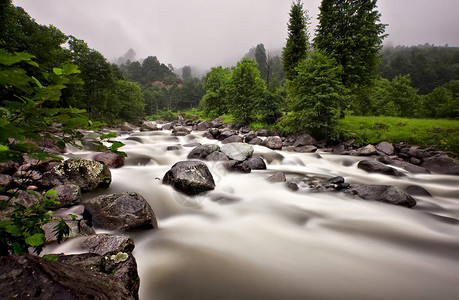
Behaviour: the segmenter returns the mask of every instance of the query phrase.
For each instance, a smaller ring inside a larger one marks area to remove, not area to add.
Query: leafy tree
[[[400,75],[395,77],[387,88],[388,94],[387,103],[394,103],[395,107],[399,112],[401,117],[415,117],[418,113],[420,106],[418,92],[419,91],[411,86],[411,80],[409,75],[405,76]]]
[[[258,65],[257,69],[259,70],[261,78],[267,82],[269,83],[269,74],[270,72],[268,63],[268,59],[267,57],[265,48],[263,44],[259,44],[256,46],[255,55],[255,59]]]
[[[219,67],[215,67],[217,68],[212,68],[210,72],[206,74],[202,83],[203,89],[205,93],[201,101],[201,107],[205,114],[211,117],[217,117],[222,115],[228,112],[228,107],[226,101],[228,83],[232,75],[230,69]]]
[[[309,132],[314,136],[318,138],[323,138],[331,140],[337,138],[336,126],[341,106],[345,98],[346,90],[341,81],[341,68],[334,59],[319,51],[309,55],[307,59],[301,62],[297,69],[298,75],[291,83],[290,87],[291,115],[284,121],[287,131],[294,132]]]
[[[120,120],[133,121],[140,118],[140,117],[144,116],[144,110],[145,106],[144,99],[140,86],[136,83],[122,80],[116,80],[113,94],[116,98],[112,100],[117,106],[114,112]]]
[[[335,58],[335,59],[342,67],[342,81],[346,87],[355,90],[362,86],[369,85],[377,76],[377,67],[380,61],[379,56],[379,52],[381,48],[386,25],[379,23],[381,14],[376,10],[377,4],[377,0],[322,0],[320,8],[319,23],[314,41],[316,48]]]
[[[422,115],[426,117],[437,118],[453,118],[459,116],[459,97],[454,95],[452,91],[443,86],[436,88],[430,93],[422,98],[423,108]]]
[[[163,97],[163,93],[161,89],[152,87],[148,87],[142,91],[145,105],[145,111],[146,115],[150,115],[157,114],[159,110],[161,107],[161,100]]]
[[[309,45],[309,36],[308,27],[310,18],[307,13],[307,10],[303,10],[303,5],[300,0],[292,4],[290,14],[290,18],[288,26],[288,37],[286,45],[283,50],[282,57],[283,66],[286,77],[289,80],[293,80],[297,73],[296,68],[300,62],[302,60],[306,58]]]
[[[261,79],[259,71],[257,69],[257,65],[256,61],[244,57],[233,69],[233,73],[228,83],[228,91],[226,96],[229,113],[234,117],[235,121],[245,125],[247,125],[253,120],[261,101],[263,100],[266,87],[265,82]]]

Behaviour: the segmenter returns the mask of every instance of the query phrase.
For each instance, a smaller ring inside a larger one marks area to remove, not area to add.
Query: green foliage
[[[416,145],[425,146],[425,147],[435,145],[440,149],[454,152],[457,156],[459,153],[459,121],[455,120],[435,119],[420,119],[393,117],[368,117],[346,116],[346,118],[339,120],[339,130],[343,132],[352,133],[352,138],[357,140],[360,145],[373,144],[384,141],[396,143],[403,142]]]
[[[266,84],[260,77],[260,73],[257,69],[257,64],[253,59],[243,58],[233,69],[233,73],[228,83],[226,99],[230,114],[235,118],[235,121],[244,125],[248,125],[253,119],[265,96]]]
[[[377,67],[380,61],[379,56],[379,52],[382,46],[383,35],[386,25],[379,23],[381,14],[376,10],[377,6],[377,0],[363,0],[359,1],[349,0],[322,0],[319,17],[319,23],[314,41],[316,48],[325,52],[335,58],[338,64],[343,67],[342,78],[343,84],[348,88],[354,90],[361,86],[369,85],[377,77]]]
[[[345,99],[346,91],[340,79],[341,71],[341,67],[336,64],[335,60],[320,52],[314,52],[297,67],[298,76],[289,84],[290,93],[289,98],[292,113],[285,118],[282,125],[287,131],[294,132],[308,132],[317,138],[324,138],[330,140],[337,139],[337,133],[335,129],[339,115],[341,106]]]
[[[422,97],[422,116],[434,118],[455,118],[459,117],[459,95],[453,93],[453,91],[443,86],[435,88],[431,93]]]
[[[259,44],[256,46],[255,53],[255,59],[258,65],[257,68],[259,70],[261,78],[267,82],[268,82],[269,74],[268,58],[267,57],[265,48],[263,44]]]
[[[303,10],[303,5],[300,0],[291,4],[290,18],[288,26],[288,32],[289,32],[286,45],[283,50],[282,57],[283,66],[286,77],[289,80],[293,80],[297,73],[296,68],[301,61],[306,58],[309,45],[309,36],[308,27],[310,18],[307,14],[307,10]]]
[[[201,108],[205,115],[209,117],[217,117],[224,114],[228,112],[228,108],[226,103],[227,89],[228,82],[230,81],[232,75],[230,70],[226,68],[219,67],[215,68],[212,68],[210,72],[206,75],[203,81],[202,86],[205,92],[201,102]]]
[[[144,115],[144,107],[145,109],[144,98],[140,86],[136,83],[131,82],[123,80],[116,81],[114,90],[112,92],[112,105],[116,110],[112,113],[122,120],[131,121],[138,119]]]

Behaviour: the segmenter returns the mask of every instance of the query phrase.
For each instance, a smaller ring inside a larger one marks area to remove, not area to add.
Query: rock
[[[196,125],[195,126],[196,130],[202,131],[207,130],[212,127],[212,123],[211,122],[206,120],[206,121],[201,122]]]
[[[232,160],[228,161],[223,162],[223,166],[226,170],[231,171],[235,171],[245,173],[249,173],[251,172],[251,168],[247,165],[242,163],[243,162]]]
[[[247,158],[251,156],[254,150],[252,146],[242,143],[230,143],[232,144],[228,144],[222,145],[220,150],[229,158],[235,160],[239,161],[243,161],[247,159]]]
[[[399,172],[399,171],[380,162],[373,160],[363,160],[358,163],[357,167],[370,173],[379,173],[388,175],[399,176],[403,176],[403,173]]]
[[[410,155],[413,157],[420,159],[427,158],[430,156],[429,152],[424,149],[420,149],[419,146],[413,146],[409,148],[408,153]]]
[[[412,185],[405,188],[405,191],[412,196],[421,196],[432,197],[432,196],[427,190],[420,186],[414,185]]]
[[[266,129],[259,129],[256,131],[256,135],[262,137],[267,137],[268,135],[268,130]]]
[[[96,233],[95,232],[94,229],[88,226],[85,220],[79,220],[75,221],[64,221],[69,226],[70,230],[69,235],[63,239],[65,240],[77,237],[86,236],[90,236]],[[55,222],[51,222],[46,224],[42,225],[42,229],[44,230],[45,234],[45,243],[48,244],[54,243],[58,240],[53,231],[57,223]]]
[[[254,132],[248,127],[242,127],[239,129],[239,133],[242,134],[247,134],[251,132]]]
[[[244,142],[247,143],[248,143],[253,139],[257,137],[254,131],[251,131],[245,135],[244,138]]]
[[[37,204],[40,199],[41,199],[41,195],[32,191],[28,192],[22,190],[18,190],[16,194],[12,201],[15,204],[19,204],[25,207],[30,207],[33,205]]]
[[[73,255],[65,255],[61,254],[56,256],[58,258],[58,262],[90,271],[108,274],[113,279],[120,283],[134,299],[138,299],[138,292],[140,284],[140,281],[137,270],[137,264],[135,259],[130,252],[111,252],[104,256],[92,253],[88,253]]]
[[[264,146],[273,150],[281,150],[283,145],[282,142],[281,138],[278,136],[268,136],[263,142],[263,144]]]
[[[163,179],[163,183],[171,185],[176,189],[189,195],[195,195],[207,191],[215,189],[215,184],[212,175],[204,162],[196,161],[180,161],[173,165],[171,169],[166,173]]]
[[[432,157],[424,159],[422,166],[432,172],[443,174],[455,175],[459,175],[459,163],[455,160],[446,156],[435,156],[437,157]]]
[[[217,138],[218,140],[222,141],[232,136],[238,135],[237,134],[237,132],[233,130],[225,129],[221,131]]]
[[[206,156],[205,160],[210,161],[227,161],[229,160],[227,156],[222,152],[220,151],[216,151]]]
[[[309,145],[313,145],[317,143],[317,142],[313,137],[308,134],[303,134],[299,136],[298,136],[295,141],[293,145],[295,147],[297,147]]]
[[[362,156],[369,156],[378,154],[376,148],[372,145],[370,144],[366,146],[358,149],[354,151],[351,151],[351,155]]]
[[[97,154],[94,159],[94,160],[104,164],[105,165],[110,168],[119,168],[123,166],[124,164],[125,159],[119,155],[115,153],[111,152],[105,152],[103,153]]]
[[[133,125],[126,122],[124,122],[121,127],[121,131],[126,131],[130,132],[135,130],[135,126],[133,126]]]
[[[367,200],[377,201],[391,204],[403,206],[410,208],[416,205],[416,201],[408,194],[399,188],[398,187],[383,185],[374,185],[356,184],[352,184],[350,188],[344,191],[345,194],[357,196],[362,199]]]
[[[414,157],[411,157],[409,161],[410,163],[415,165],[419,165],[423,162],[419,159]]]
[[[171,130],[173,126],[171,123],[167,123],[169,124],[165,124],[160,127],[164,130]]]
[[[216,118],[212,120],[211,123],[213,128],[220,128],[222,125],[223,120],[220,118]]]
[[[70,267],[66,263],[52,261],[30,254],[17,255],[0,257],[0,298],[5,299],[12,299],[13,297],[19,299],[130,299],[134,299],[118,281],[114,279],[109,275],[84,269],[77,266]]]
[[[312,145],[308,145],[304,146],[296,147],[294,149],[295,152],[304,153],[310,153],[315,152],[317,151],[317,147]]]
[[[83,239],[80,243],[80,247],[86,250],[91,253],[102,255],[113,252],[132,252],[135,246],[134,242],[132,238],[126,235],[102,234],[95,234]]]
[[[84,193],[85,192],[92,191],[99,188],[105,188],[109,186],[111,182],[111,172],[107,166],[99,162],[77,158],[70,158],[57,166],[52,170],[44,174],[42,182],[43,186],[51,187],[59,185],[72,184],[78,185]]]
[[[282,172],[278,172],[268,177],[268,180],[271,182],[286,182],[286,177],[284,173]]]
[[[57,197],[56,201],[60,202],[60,204],[56,207],[59,208],[67,207],[79,204],[81,199],[81,190],[79,186],[72,184],[67,184],[65,185],[60,185],[52,188],[52,190],[58,191],[57,192]]]
[[[14,187],[15,183],[12,176],[5,174],[0,174],[0,190],[1,192],[5,192]]]
[[[175,145],[173,146],[169,146],[165,149],[168,151],[170,151],[181,150],[182,148],[182,146],[180,145]]]
[[[157,131],[160,129],[157,126],[156,122],[150,121],[144,121],[140,127],[140,131]]]
[[[336,184],[341,184],[345,182],[345,180],[342,176],[339,176],[331,178],[326,182],[329,184],[338,185]]]
[[[389,155],[389,156],[394,154],[394,147],[391,143],[385,142],[380,142],[380,143],[376,145],[376,149],[379,154],[384,155]]]
[[[288,181],[290,182],[286,182],[286,184],[287,188],[293,191],[298,191],[299,189],[298,185],[296,183],[292,182]]]
[[[267,169],[266,165],[262,157],[258,156],[256,157],[252,157],[241,163],[245,167],[251,168],[249,169],[253,170],[263,170]]]
[[[204,159],[210,154],[216,151],[219,151],[220,149],[221,148],[217,145],[211,144],[206,144],[195,147],[188,155],[187,158],[190,159]]]
[[[9,175],[13,175],[18,170],[19,166],[19,164],[15,162],[11,161],[4,163],[0,163],[0,173],[6,174]]]
[[[248,144],[253,145],[261,145],[263,142],[263,140],[257,137],[256,137],[252,139],[248,142]]]
[[[390,164],[394,165],[394,166],[402,168],[410,172],[410,173],[419,174],[430,174],[430,171],[424,168],[410,163],[399,159],[398,158],[396,159],[391,160]]]
[[[109,230],[118,230],[125,231],[137,229],[144,229],[157,228],[157,221],[155,215],[148,202],[141,196],[134,192],[125,192],[117,194],[102,195],[89,200],[85,203],[85,210],[84,215],[94,226]]]
[[[210,128],[208,132],[214,137],[212,138],[218,138],[218,137],[220,134],[220,130],[217,128]]]
[[[209,132],[204,132],[202,135],[202,137],[209,139],[214,139],[214,136]]]
[[[192,131],[187,128],[182,126],[174,126],[172,130],[172,135],[177,136],[184,136],[190,134],[191,132]]]
[[[231,136],[227,138],[222,141],[222,144],[236,143],[240,143],[244,141],[243,140],[240,136],[236,135],[232,135],[234,136]]]

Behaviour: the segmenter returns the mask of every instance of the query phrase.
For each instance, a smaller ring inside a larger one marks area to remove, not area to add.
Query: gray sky
[[[151,55],[157,56],[161,62],[179,67],[186,65],[206,67],[231,64],[245,54],[249,48],[263,42],[267,50],[279,50],[284,46],[287,35],[287,21],[292,0],[98,0],[13,0],[14,5],[21,6],[39,23],[45,25],[52,24],[63,31],[87,42],[91,48],[98,50],[110,60],[123,55],[130,47],[135,50],[139,59]],[[459,46],[459,0],[378,0],[379,9],[382,14],[382,22],[390,25],[385,31],[390,35],[386,42],[395,45],[414,45],[427,43],[439,45]],[[312,20],[310,31],[312,35],[317,23],[317,17],[320,0],[303,0],[304,8],[308,9]]]

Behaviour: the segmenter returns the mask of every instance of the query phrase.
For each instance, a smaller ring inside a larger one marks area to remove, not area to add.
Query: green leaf
[[[60,243],[64,237],[69,235],[70,231],[70,230],[69,226],[66,223],[62,217],[61,220],[56,225],[53,229],[53,233],[54,232],[57,239],[57,241],[60,245]]]
[[[79,70],[77,65],[71,64],[66,64],[65,66],[64,64],[62,71],[63,69],[63,74],[68,75],[81,73],[81,71]]]
[[[40,233],[36,233],[36,234],[30,236],[25,239],[25,242],[29,245],[34,247],[39,246],[43,244],[44,244],[44,238],[45,238],[44,234]]]
[[[9,151],[9,147],[4,145],[0,145],[0,152],[4,152]]]
[[[48,190],[45,194],[44,196],[48,198],[58,193],[56,190]]]
[[[62,75],[63,74],[63,70],[59,68],[53,68],[53,72],[57,75]]]
[[[76,220],[78,216],[73,214],[69,214],[69,215],[73,221],[77,221]]]
[[[39,79],[37,79],[33,76],[31,76],[31,77],[33,81],[39,88],[43,88],[42,84],[37,80]]]
[[[8,225],[5,227],[5,231],[13,236],[20,236],[22,234],[22,230],[16,225]]]
[[[47,255],[43,255],[43,258],[50,261],[58,261],[58,257],[55,256],[51,254],[45,254]]]

